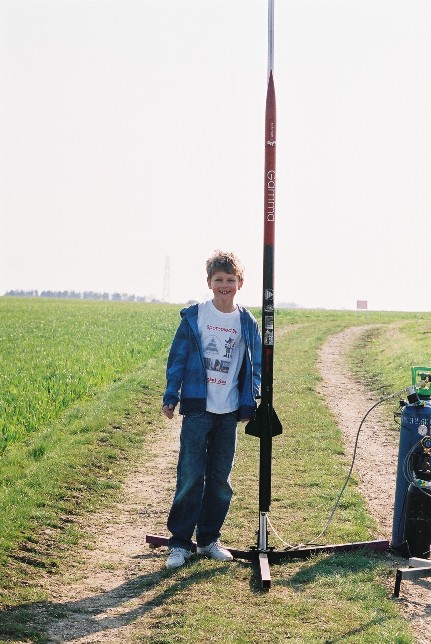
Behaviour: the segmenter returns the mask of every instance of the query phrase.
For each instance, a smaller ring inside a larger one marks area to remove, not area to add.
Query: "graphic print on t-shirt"
[[[205,337],[203,345],[205,366],[208,371],[222,372],[227,374],[229,372],[230,362],[235,344],[235,340],[230,336],[223,341],[222,339],[213,335]]]

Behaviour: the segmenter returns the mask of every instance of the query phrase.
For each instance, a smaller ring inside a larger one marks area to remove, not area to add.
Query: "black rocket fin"
[[[272,423],[272,436],[276,436],[282,434],[283,429],[282,426],[281,422],[278,417],[274,409],[273,408]]]
[[[265,425],[269,422],[267,410],[263,404],[260,404],[256,411],[256,416],[246,424],[245,433],[252,436],[261,437]],[[271,432],[272,436],[276,436],[282,434],[282,426],[274,409],[272,409],[272,423]]]

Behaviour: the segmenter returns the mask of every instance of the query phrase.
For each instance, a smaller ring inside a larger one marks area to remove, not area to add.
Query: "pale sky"
[[[260,306],[262,295],[264,120],[267,76],[267,1],[255,0],[0,0],[0,295],[11,289],[118,291],[161,298],[167,293],[171,302],[208,298],[204,262],[216,247],[235,251],[246,266],[246,281],[238,302]],[[366,299],[370,309],[431,311],[431,2],[427,0],[275,0],[275,85],[277,101],[277,157],[275,303],[294,302],[305,307],[356,308],[356,299]],[[164,291],[167,259],[169,264],[169,292]]]

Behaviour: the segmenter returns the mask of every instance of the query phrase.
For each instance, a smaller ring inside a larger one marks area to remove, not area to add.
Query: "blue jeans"
[[[180,547],[190,550],[192,545],[192,537],[196,527],[197,546],[204,547],[219,539],[221,528],[228,512],[233,491],[229,481],[234,458],[236,442],[237,413],[216,414],[208,412],[186,414],[183,418],[180,439],[180,449],[177,470],[177,483],[175,495],[168,519],[167,526],[172,535],[169,541],[169,547]]]

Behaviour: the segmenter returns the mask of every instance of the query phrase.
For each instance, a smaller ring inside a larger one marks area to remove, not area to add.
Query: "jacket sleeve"
[[[163,405],[177,405],[180,399],[179,395],[182,385],[186,366],[188,361],[189,333],[188,324],[183,317],[179,326],[173,340],[169,354],[166,371],[166,379],[167,383],[165,393],[163,397]]]

